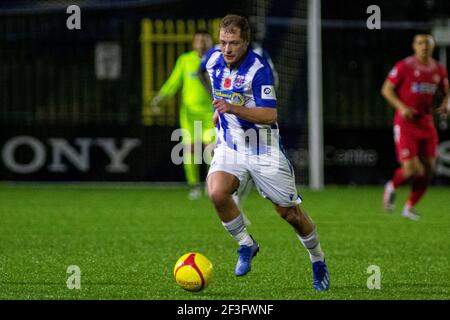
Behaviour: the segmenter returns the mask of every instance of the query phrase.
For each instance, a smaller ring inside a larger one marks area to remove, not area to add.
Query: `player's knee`
[[[405,179],[409,179],[410,178],[414,179],[422,177],[425,175],[425,170],[423,165],[419,164],[412,164],[403,167],[403,174]]]
[[[216,207],[221,207],[225,206],[230,196],[230,195],[223,190],[216,188],[212,188],[212,190],[209,190],[208,193],[210,199]]]
[[[415,164],[417,165],[413,166],[413,170],[412,177],[415,179],[419,179],[425,177],[425,170],[424,166],[420,164]]]
[[[403,166],[403,168],[402,169],[404,178],[407,179],[412,178],[414,175],[415,171],[413,166]]]

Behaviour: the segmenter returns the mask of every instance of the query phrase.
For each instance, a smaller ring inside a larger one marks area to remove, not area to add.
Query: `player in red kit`
[[[412,188],[402,213],[403,217],[415,220],[420,218],[414,207],[424,194],[431,181],[435,169],[437,156],[438,136],[434,123],[432,110],[434,97],[440,91],[444,97],[438,110],[442,117],[446,117],[448,111],[449,85],[447,72],[446,68],[431,57],[434,47],[434,41],[431,35],[425,34],[419,34],[414,37],[413,46],[414,54],[398,62],[390,72],[382,87],[382,94],[389,104],[396,109],[394,119],[394,137],[397,158],[401,166],[395,172],[392,178],[385,186],[383,201],[385,210],[389,212],[394,209],[395,191],[397,187],[409,182]]]

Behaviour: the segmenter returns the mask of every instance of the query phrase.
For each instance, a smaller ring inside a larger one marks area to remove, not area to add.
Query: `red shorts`
[[[396,124],[394,127],[394,140],[396,148],[396,155],[399,162],[411,159],[417,156],[422,156],[430,158],[437,158],[438,138],[437,130],[433,127],[426,129]]]

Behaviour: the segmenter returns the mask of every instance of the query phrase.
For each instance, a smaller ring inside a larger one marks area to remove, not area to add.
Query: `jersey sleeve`
[[[277,106],[277,102],[274,83],[273,76],[271,70],[269,66],[264,66],[256,72],[252,82],[252,90],[255,103],[256,107],[267,107],[274,108]]]
[[[169,77],[166,81],[161,88],[159,92],[160,95],[166,97],[171,97],[175,95],[175,94],[181,86],[183,81],[183,73],[184,57],[182,54],[177,60],[174,68]]]
[[[208,62],[211,57],[211,56],[217,49],[213,47],[207,51],[205,55],[202,59],[200,65],[200,70],[201,72],[205,72],[207,71],[207,67],[206,67]]]
[[[388,80],[396,87],[401,84],[405,77],[405,66],[406,68],[404,61],[400,61],[392,68],[387,77],[387,81]]]

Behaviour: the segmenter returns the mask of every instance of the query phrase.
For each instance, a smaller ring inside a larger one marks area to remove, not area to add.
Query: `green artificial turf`
[[[0,191],[0,299],[284,299],[450,299],[450,188],[432,187],[417,208],[424,216],[418,223],[400,217],[401,204],[408,195],[406,187],[398,191],[398,208],[392,215],[381,211],[381,187],[328,187],[322,193],[299,189],[304,201],[303,206],[316,223],[331,275],[331,290],[317,294],[312,288],[312,275],[308,256],[289,225],[277,216],[270,203],[254,192],[249,197],[245,206],[247,215],[252,222],[249,231],[260,244],[260,252],[253,262],[252,270],[246,277],[236,278],[233,273],[237,257],[237,245],[224,230],[207,198],[196,201],[187,201],[187,190],[181,187],[169,187],[108,185],[47,185],[1,183]],[[177,286],[172,276],[173,265],[181,255],[191,251],[201,252],[212,261],[214,268],[214,281],[200,293],[187,292]],[[68,290],[66,283],[68,278],[67,267],[75,264],[81,269],[81,289]],[[381,290],[367,289],[367,267],[377,265],[381,271]]]

